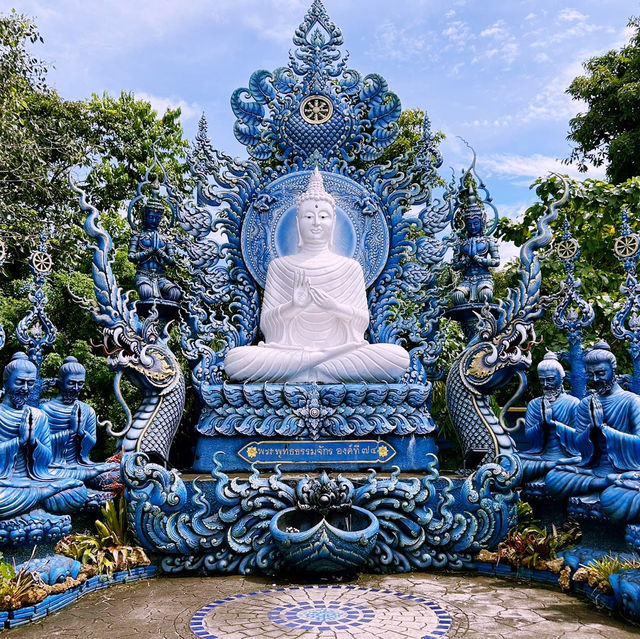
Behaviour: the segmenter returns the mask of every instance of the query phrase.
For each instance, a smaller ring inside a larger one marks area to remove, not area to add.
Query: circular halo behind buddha
[[[268,265],[273,259],[297,252],[298,237],[295,222],[297,197],[305,191],[312,171],[300,171],[276,179],[253,200],[244,222],[241,239],[243,256],[250,272],[262,288],[265,284]],[[333,249],[337,254],[354,259],[362,266],[367,287],[371,286],[383,270],[387,260],[389,248],[389,231],[381,205],[366,189],[347,177],[321,171],[326,189],[336,198],[336,240]]]

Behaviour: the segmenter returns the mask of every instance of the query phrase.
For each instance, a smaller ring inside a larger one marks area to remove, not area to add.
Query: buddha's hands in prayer
[[[310,290],[311,297],[314,302],[323,309],[340,319],[347,319],[351,316],[350,309],[344,305],[336,301],[333,297],[323,290],[311,287]]]
[[[542,415],[544,422],[548,425],[553,425],[553,412],[552,407],[550,402],[543,398],[542,401]]]
[[[293,306],[299,309],[303,309],[310,305],[312,300],[310,283],[308,279],[302,271],[296,271],[294,275],[292,301]]]

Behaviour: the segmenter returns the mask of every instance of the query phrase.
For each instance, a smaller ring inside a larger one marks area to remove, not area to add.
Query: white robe
[[[304,252],[273,260],[269,265],[265,287],[260,326],[266,341],[256,346],[245,346],[232,349],[226,356],[224,368],[233,380],[261,382],[396,382],[408,368],[410,361],[409,355],[401,346],[392,344],[370,344],[363,339],[369,322],[369,316],[364,278],[361,266],[357,261],[326,251],[319,253]],[[324,291],[348,311],[348,317],[340,318],[314,302],[293,317],[287,317],[286,312],[291,306],[295,273],[302,271],[313,289]]]

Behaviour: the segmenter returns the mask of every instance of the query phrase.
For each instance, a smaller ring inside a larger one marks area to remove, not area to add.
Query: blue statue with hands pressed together
[[[46,413],[27,404],[30,391],[36,382],[37,372],[35,366],[24,353],[16,353],[3,372],[4,397],[0,406],[0,517],[5,519],[26,513],[40,506],[53,513],[69,512],[81,508],[88,499],[87,489],[81,481],[72,477],[59,477],[51,473],[49,466],[52,460],[50,431]]]
[[[571,448],[564,434],[568,428],[572,430],[579,399],[567,393],[563,387],[566,372],[554,353],[548,352],[537,368],[539,381],[543,391],[543,396],[534,399],[528,403],[525,418],[525,437],[531,446],[519,454],[523,469],[523,482],[530,482],[543,479],[545,475],[559,464],[578,461],[577,452]]]
[[[617,380],[617,360],[606,342],[600,342],[587,353],[585,360],[588,380],[594,392],[581,400],[576,409],[575,428],[567,425],[559,431],[561,442],[570,450],[579,453],[579,458],[571,463],[559,465],[546,476],[547,491],[554,495],[564,497],[599,493],[614,483],[621,473],[640,469],[640,396],[622,389]]]
[[[118,464],[108,463],[96,464],[90,461],[89,454],[96,441],[96,414],[89,405],[77,399],[85,380],[85,368],[73,357],[67,358],[61,367],[58,378],[59,395],[38,408],[29,405],[28,400],[37,380],[37,368],[23,352],[15,354],[3,373],[4,396],[0,408],[0,544],[31,544],[44,540],[53,541],[70,530],[69,517],[59,515],[102,505],[113,496],[109,491],[91,489],[104,487],[116,477]]]
[[[92,488],[98,489],[113,480],[113,473],[117,473],[118,465],[110,462],[96,463],[91,461],[89,455],[96,443],[97,418],[94,409],[88,404],[77,399],[85,383],[86,373],[84,366],[78,362],[76,358],[70,356],[65,359],[59,371],[57,383],[59,390],[58,396],[42,404],[41,408],[48,418],[51,439],[52,455],[50,470],[52,474],[61,477],[71,477],[82,481]]]

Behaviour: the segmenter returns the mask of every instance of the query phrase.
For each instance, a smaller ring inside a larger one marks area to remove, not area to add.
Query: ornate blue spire
[[[28,357],[36,365],[38,378],[28,401],[33,405],[37,405],[41,394],[44,390],[54,384],[55,380],[41,378],[40,371],[44,356],[44,348],[54,345],[58,331],[51,321],[46,311],[46,307],[48,300],[45,290],[46,279],[53,269],[53,261],[47,250],[48,234],[44,231],[40,235],[40,243],[37,250],[32,253],[30,261],[30,269],[33,276],[33,282],[28,297],[32,305],[29,311],[16,327],[16,336],[19,342],[27,348]]]
[[[553,316],[554,324],[561,330],[566,331],[570,350],[571,371],[569,375],[571,381],[572,393],[580,399],[586,395],[586,373],[583,344],[583,329],[591,325],[595,317],[593,306],[580,295],[581,281],[575,275],[575,265],[581,254],[578,242],[572,235],[568,218],[565,217],[562,239],[555,246],[558,257],[562,260],[566,276],[560,293],[561,297]]]
[[[622,230],[614,245],[614,252],[627,274],[625,282],[620,289],[622,295],[626,297],[622,306],[612,319],[611,328],[613,334],[617,339],[627,341],[629,345],[629,351],[633,359],[634,371],[631,387],[632,392],[640,393],[640,284],[637,277],[637,265],[640,258],[640,236],[631,228],[629,212],[625,207],[621,213],[622,224]]]
[[[232,95],[231,105],[237,120],[234,129],[235,136],[245,146],[254,159],[267,160],[273,157],[310,166],[317,163],[322,167],[329,158],[353,159],[357,156],[366,161],[373,161],[396,139],[399,131],[397,122],[401,112],[399,97],[388,90],[386,80],[375,73],[363,78],[358,71],[346,68],[348,56],[338,48],[344,43],[341,31],[329,18],[321,1],[315,0],[295,33],[293,41],[296,48],[291,52],[289,65],[272,71],[260,70],[252,73],[248,88],[237,89]]]

